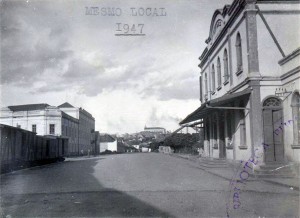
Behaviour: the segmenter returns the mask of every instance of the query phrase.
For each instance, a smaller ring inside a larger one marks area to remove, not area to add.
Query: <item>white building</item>
[[[100,148],[100,152],[103,152],[107,150],[114,152],[118,151],[117,150],[117,140],[115,138],[108,134],[100,134],[100,142],[99,146]]]
[[[259,161],[259,165],[268,165],[283,164],[300,161],[300,135],[299,131],[300,121],[299,111],[300,101],[299,91],[300,73],[300,27],[299,23],[300,17],[300,1],[244,0],[234,0],[231,5],[225,5],[222,9],[216,10],[212,17],[207,46],[200,57],[200,96],[201,106],[183,120],[180,124],[187,124],[203,119],[205,134],[204,152],[213,158],[224,158],[237,161],[247,160],[254,155],[255,151],[260,150],[263,154]],[[269,145],[266,150],[262,149],[262,142]]]
[[[35,132],[39,135],[57,135],[57,136],[61,135],[61,119],[62,115],[61,111],[57,108],[46,104],[31,104],[27,105],[23,105],[11,106],[1,108],[0,121],[3,125],[4,124],[16,127]]]
[[[65,103],[57,107],[46,104],[33,104],[10,106],[1,108],[0,115],[0,123],[16,127],[35,132],[39,135],[44,135],[63,136],[69,139],[68,155],[74,155],[87,154],[95,150],[95,136],[94,132],[95,128],[95,120],[92,115],[83,109],[74,107],[68,103]]]

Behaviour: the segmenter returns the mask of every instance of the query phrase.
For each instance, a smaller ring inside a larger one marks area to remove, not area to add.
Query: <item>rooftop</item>
[[[165,128],[159,127],[146,127],[143,129],[163,129]]]
[[[110,135],[108,134],[100,134],[100,142],[112,142],[116,141],[116,139]]]
[[[73,108],[75,107],[70,104],[71,103],[66,102],[58,106],[58,108]]]
[[[22,105],[8,106],[9,109],[13,111],[25,111],[40,110],[44,110],[46,107],[51,106],[45,103],[41,103],[43,104],[30,104]]]

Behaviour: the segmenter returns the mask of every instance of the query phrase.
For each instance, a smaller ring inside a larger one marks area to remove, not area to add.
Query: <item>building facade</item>
[[[49,104],[34,104],[11,106],[1,108],[0,115],[0,123],[34,132],[38,135],[42,135],[59,136],[68,138],[68,155],[73,156],[83,154],[88,154],[88,152],[94,150],[95,146],[95,136],[94,132],[95,126],[95,119],[88,112],[81,108],[76,108],[66,102],[64,106],[70,105],[71,110],[63,111],[69,108],[63,108],[47,105]]]
[[[300,121],[299,110],[300,100],[299,93],[300,71],[300,40],[299,35],[300,5],[299,1],[240,0],[234,0],[231,5],[225,5],[222,9],[216,10],[212,17],[207,46],[200,57],[200,96],[201,106],[179,123],[187,124],[202,120],[205,134],[204,147],[205,152],[209,157],[230,159],[235,161],[246,160],[253,156],[255,151],[259,150],[263,154],[258,161],[259,165],[278,163],[295,162],[300,163],[300,146],[299,131]],[[263,148],[262,143],[268,144],[267,149]]]
[[[95,146],[95,118],[88,112],[82,108],[75,107],[70,104],[66,102],[63,104],[58,106],[58,108],[67,114],[71,116],[79,121],[78,132],[78,151],[83,155],[89,154],[94,150]]]
[[[144,132],[157,133],[166,134],[166,129],[161,127],[146,127],[145,125],[144,130]]]

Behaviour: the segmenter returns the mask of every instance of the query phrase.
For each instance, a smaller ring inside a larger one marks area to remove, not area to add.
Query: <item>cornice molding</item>
[[[280,79],[283,80],[299,72],[300,72],[300,66],[297,66],[297,67],[289,71],[281,76]]]
[[[289,54],[285,57],[278,61],[278,64],[282,66],[283,65],[297,56],[300,55],[300,47],[298,48]]]

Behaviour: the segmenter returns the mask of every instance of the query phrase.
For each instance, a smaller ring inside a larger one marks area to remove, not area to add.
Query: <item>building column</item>
[[[256,18],[257,10],[255,7],[256,0],[246,0],[245,12],[244,12],[246,24],[246,30],[247,44],[248,64],[248,69],[249,77],[259,77],[260,75],[259,71],[258,52],[257,28],[257,23]]]
[[[212,157],[213,155],[213,137],[212,139],[213,135],[213,131],[212,133],[213,127],[212,122],[212,118],[210,115],[208,120],[209,124],[209,140],[208,138],[209,142],[209,157]]]
[[[260,81],[256,80],[252,80],[249,84],[252,89],[252,91],[250,97],[250,120],[251,140],[251,153],[252,157],[254,154],[254,150],[257,149],[262,152],[263,152],[263,144],[262,146],[263,140],[263,123],[262,110],[260,96]],[[262,154],[259,161],[262,162],[263,158]]]

